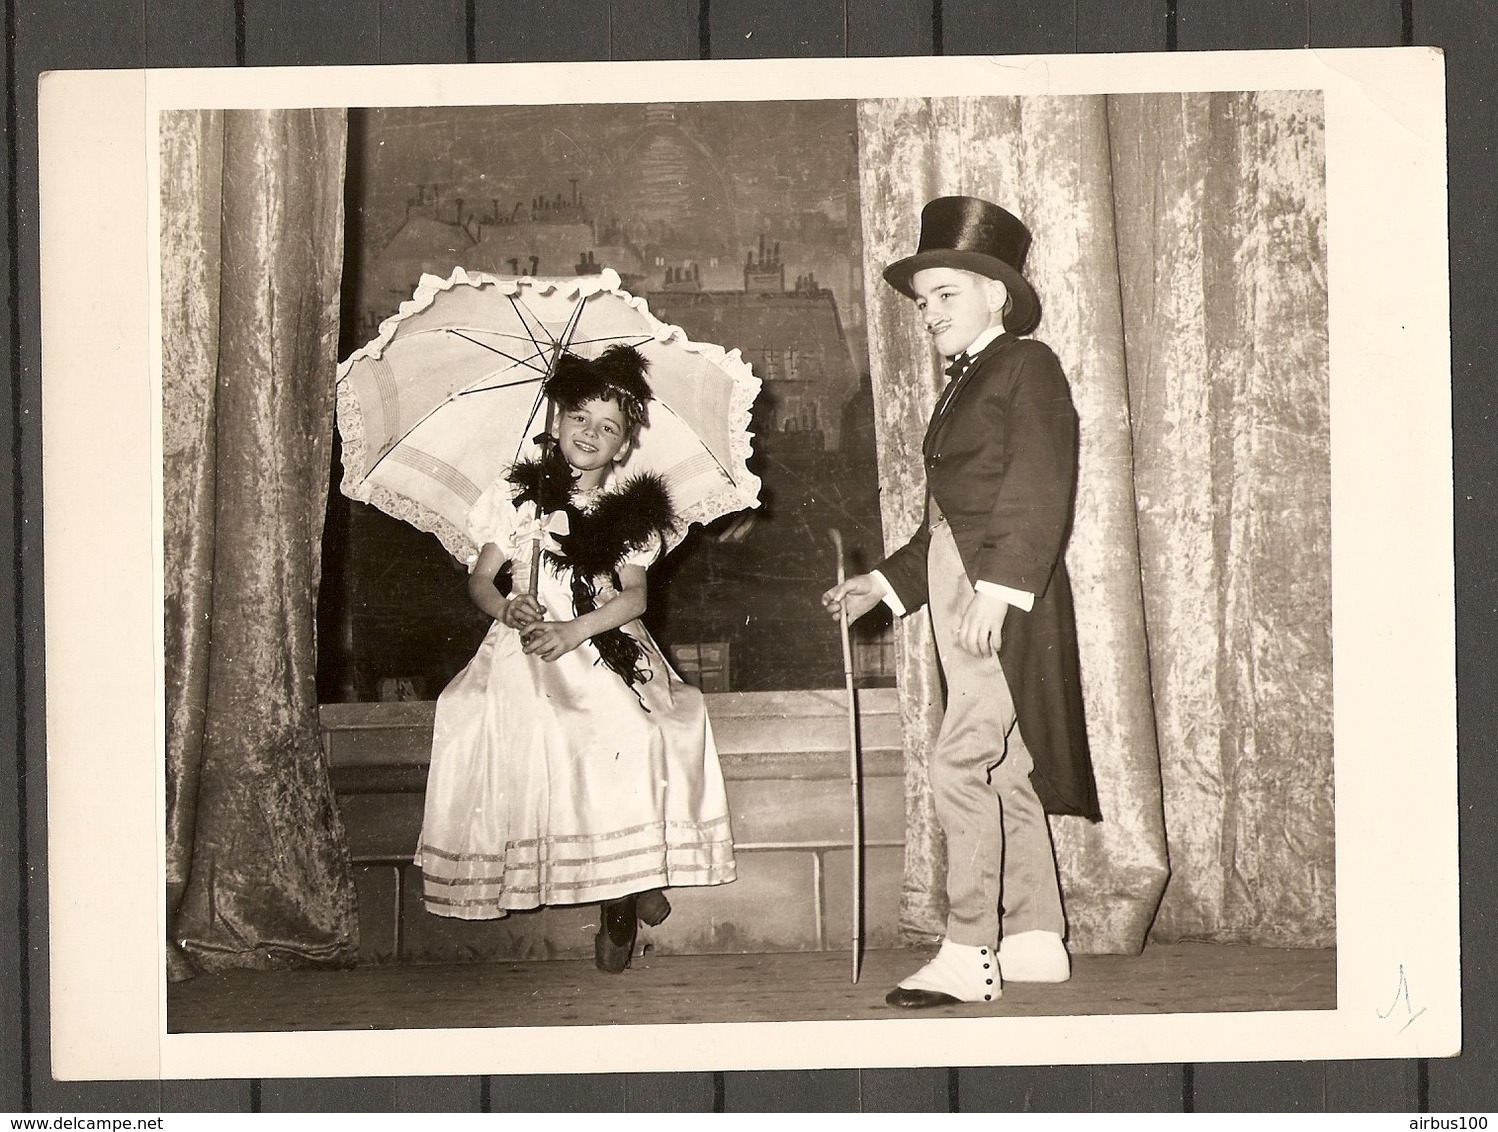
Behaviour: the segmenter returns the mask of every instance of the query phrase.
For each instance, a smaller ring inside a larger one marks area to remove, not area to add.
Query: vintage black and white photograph
[[[771,65],[531,67],[482,89],[421,83],[437,69],[403,71],[399,97],[146,94],[157,742],[129,765],[158,773],[157,961],[163,1076],[229,1072],[243,1038],[255,1064],[380,1034],[376,1060],[353,1072],[391,1072],[408,1031],[469,1043],[447,1065],[426,1052],[418,1072],[947,1063],[975,1033],[1026,1034],[1036,1043],[966,1054],[999,1061],[1379,1055],[1419,1040],[1425,1004],[1432,1053],[1456,1034],[1454,731],[1445,737],[1449,620],[1375,631],[1368,615],[1430,580],[1440,526],[1408,561],[1381,552],[1425,486],[1449,477],[1443,214],[1415,211],[1404,222],[1442,245],[1391,273],[1420,297],[1402,303],[1362,270],[1388,219],[1363,204],[1368,169],[1382,169],[1358,144],[1402,82],[1440,107],[1439,66],[1348,52],[1345,66],[1249,56],[1212,82],[1198,68],[1073,71],[1042,79],[972,61],[939,73],[903,60],[893,76]],[[1376,939],[1368,885],[1403,836],[1412,861],[1437,862],[1397,930]],[[1435,713],[1425,775],[1393,761],[1382,688]],[[1440,169],[1398,155],[1381,171],[1439,200]],[[1375,478],[1392,460],[1411,464],[1408,492],[1390,497]],[[1435,403],[1400,420],[1398,380]],[[1435,816],[1414,830],[1379,826],[1389,809]]]

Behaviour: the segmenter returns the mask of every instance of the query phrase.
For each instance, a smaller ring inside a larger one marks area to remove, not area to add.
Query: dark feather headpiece
[[[646,376],[649,364],[638,350],[628,345],[616,344],[609,347],[597,359],[586,359],[570,352],[563,352],[545,386],[545,393],[564,410],[570,411],[591,400],[612,400],[619,404],[624,414],[628,433],[632,439],[648,424],[648,403],[652,395]]]

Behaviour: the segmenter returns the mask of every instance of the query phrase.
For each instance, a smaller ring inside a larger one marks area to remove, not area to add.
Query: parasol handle
[[[532,541],[530,568],[527,592],[532,598],[538,598],[539,574],[541,563],[542,538],[538,537]]]
[[[838,613],[848,721],[849,769],[853,824],[851,851],[852,869],[851,979],[855,984],[859,981],[862,913],[862,820],[860,770],[856,698],[848,616],[845,604]],[[835,527],[827,531],[836,551],[836,576],[839,586],[845,581],[844,550],[842,536]]]
[[[544,536],[538,535],[532,542],[530,561],[530,567],[527,592],[533,598],[538,598],[539,578],[541,560],[542,540]]]
[[[528,591],[529,595],[534,598],[538,596],[539,576],[541,564],[542,541],[545,535],[539,531],[532,543]],[[544,393],[545,386],[543,381],[542,396],[546,404],[544,426],[545,434],[549,436],[555,421],[555,402]],[[562,346],[559,341],[553,348],[553,353],[548,368],[547,380],[549,379],[555,368],[562,351]],[[539,502],[537,512],[540,518]]]

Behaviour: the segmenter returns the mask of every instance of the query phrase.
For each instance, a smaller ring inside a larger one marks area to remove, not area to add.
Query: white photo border
[[[40,82],[43,399],[52,1062],[57,1079],[355,1076],[1436,1057],[1458,1053],[1461,1039],[1450,359],[1444,61],[1434,48],[1142,55],[542,64],[47,73]],[[914,96],[1266,90],[1322,90],[1326,116],[1331,419],[1338,1008],[1328,1011],[663,1025],[580,1027],[207,1034],[166,1033],[162,640],[158,116],[162,109],[726,101],[866,98]]]

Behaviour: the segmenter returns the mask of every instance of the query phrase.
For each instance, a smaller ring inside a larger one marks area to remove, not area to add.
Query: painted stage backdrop
[[[650,626],[685,676],[710,691],[840,687],[841,657],[835,627],[820,610],[818,595],[836,579],[830,527],[842,531],[854,571],[877,561],[882,543],[863,290],[856,110],[851,101],[512,107],[402,108],[350,112],[341,357],[369,340],[427,272],[446,277],[456,267],[499,274],[572,275],[612,268],[661,320],[681,326],[690,337],[739,350],[764,383],[753,414],[756,456],[750,465],[763,481],[762,507],[699,530],[651,573]],[[433,699],[480,642],[488,621],[467,600],[463,572],[431,537],[341,495],[334,485],[330,497],[319,621],[321,700]],[[888,623],[856,626],[856,670],[864,684],[893,684],[893,639]]]

